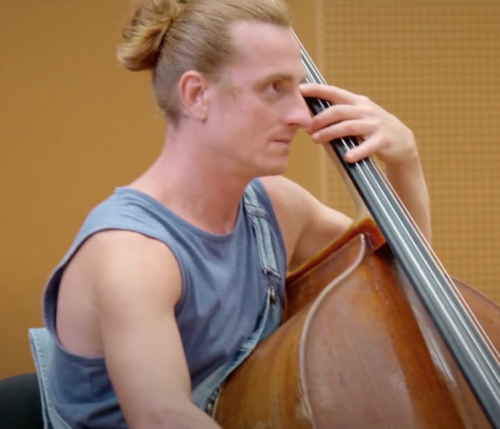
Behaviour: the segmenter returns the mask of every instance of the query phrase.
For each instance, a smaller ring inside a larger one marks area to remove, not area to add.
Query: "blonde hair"
[[[117,57],[120,64],[127,69],[132,71],[151,70],[153,74],[152,82],[158,104],[168,121],[176,122],[181,114],[177,94],[177,84],[184,73],[189,70],[194,70],[214,78],[222,65],[228,62],[235,53],[229,33],[230,23],[241,20],[252,20],[290,27],[290,18],[288,8],[282,0],[147,0],[138,6],[123,31],[124,40],[118,48]]]

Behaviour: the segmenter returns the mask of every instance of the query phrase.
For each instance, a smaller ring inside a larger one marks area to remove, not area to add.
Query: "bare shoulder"
[[[125,320],[130,321],[144,313],[154,311],[160,314],[172,313],[182,294],[182,283],[177,261],[169,248],[159,241],[131,231],[109,230],[94,234],[83,243],[70,262],[64,272],[59,289],[57,311],[57,329],[60,342],[71,352],[88,357],[101,356],[104,352],[103,336],[101,330],[104,325],[118,325],[125,326]]]
[[[111,230],[98,233],[92,237],[86,245],[86,253],[92,254],[94,292],[100,294],[104,299],[110,294],[113,300],[132,298],[139,298],[143,295],[160,297],[175,305],[180,298],[182,287],[181,275],[177,261],[171,250],[163,243],[153,238],[135,232],[122,230]]]
[[[278,207],[285,206],[291,207],[294,206],[303,206],[304,203],[312,203],[312,200],[317,201],[311,193],[297,183],[280,174],[276,176],[269,176],[261,177],[260,179],[275,206],[275,203]]]
[[[312,256],[337,237],[350,225],[351,219],[344,214],[323,204],[306,189],[295,182],[283,176],[270,176],[261,178],[262,183],[268,194],[273,206],[287,249],[288,261],[291,269],[295,268]]]

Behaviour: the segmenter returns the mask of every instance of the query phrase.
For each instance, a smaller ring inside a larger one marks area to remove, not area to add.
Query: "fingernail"
[[[348,151],[344,154],[344,158],[347,162],[348,161],[352,158],[352,154],[350,152],[350,150]]]

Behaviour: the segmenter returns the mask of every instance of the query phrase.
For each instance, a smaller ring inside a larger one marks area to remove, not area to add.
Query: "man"
[[[249,352],[278,326],[286,271],[296,268],[345,231],[351,219],[321,204],[300,186],[282,177],[295,133],[303,127],[318,145],[349,134],[362,136],[365,142],[345,156],[350,163],[374,154],[384,161],[388,178],[425,236],[430,240],[429,201],[413,133],[397,119],[366,98],[338,88],[305,84],[299,47],[292,33],[285,7],[275,0],[192,0],[185,2],[154,0],[138,8],[127,29],[119,55],[120,63],[131,70],[152,69],[155,94],[169,124],[163,153],[146,173],[129,185],[121,188],[91,212],[70,250],[51,276],[44,298],[45,331],[32,331],[33,348],[50,420],[61,427],[138,428],[215,428],[219,426],[203,411],[213,401],[224,378],[241,362],[242,351]],[[320,97],[335,105],[312,119],[303,97]]]

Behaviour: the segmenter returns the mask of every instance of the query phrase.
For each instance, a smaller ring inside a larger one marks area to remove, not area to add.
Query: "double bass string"
[[[382,192],[382,196],[383,194],[384,189],[377,183],[380,179],[375,176],[374,175],[370,168],[366,169],[369,174],[370,174],[372,178],[371,183],[375,183]],[[360,169],[358,164],[358,168],[359,172],[366,182],[367,180],[366,176],[364,174],[363,169]],[[345,147],[354,147],[356,143],[350,142],[352,144],[348,145],[344,140],[342,142]],[[428,244],[426,243],[419,243],[418,240],[415,244],[415,240],[413,240],[415,245],[417,243],[424,247],[425,249],[425,244]],[[385,197],[386,201],[391,207],[391,200],[386,198]],[[308,70],[311,70],[310,63],[311,62],[306,62],[306,65],[308,65]],[[436,277],[436,271],[434,271],[434,276],[435,280],[439,280]],[[422,250],[417,248],[417,249],[421,255],[419,256],[422,256]],[[430,268],[428,263],[427,263],[424,258],[424,261],[429,269]],[[444,298],[448,301],[450,301],[449,297],[445,296]],[[438,270],[437,270],[438,275],[439,274],[444,274]],[[468,330],[470,333],[470,329],[468,329],[465,325],[464,328]],[[316,80],[314,76],[311,80]],[[371,188],[372,193],[374,193],[373,188]],[[455,289],[455,286],[451,282],[450,287],[452,284]],[[396,218],[397,220],[401,220],[401,217],[398,218],[400,219]],[[366,164],[366,160],[362,163]],[[384,206],[382,208],[385,210]],[[408,232],[408,227],[406,229]],[[370,181],[367,182],[370,184]],[[415,258],[412,259],[415,261]],[[394,213],[394,209],[393,207],[393,211]],[[411,231],[410,227],[409,231]],[[411,237],[407,237],[410,238],[411,240]],[[411,253],[410,256],[411,258]]]
[[[321,76],[318,70],[313,66],[312,62],[305,51],[303,51],[308,80],[313,83],[317,83],[326,84],[325,80]],[[359,174],[362,175],[367,183],[372,183],[377,184],[378,180],[383,179],[381,175],[375,176],[371,170],[371,168],[365,168],[366,172],[359,168]],[[357,143],[353,143],[352,138],[343,138],[339,139],[342,143],[346,151],[355,147]],[[369,159],[364,159],[358,162],[358,167],[360,163],[367,165],[365,164],[373,162]],[[329,107],[329,104],[320,99],[323,109]],[[425,239],[419,230],[418,232],[420,235],[420,241],[425,240]],[[367,179],[365,173],[367,172],[371,175],[371,180]],[[383,193],[383,189],[380,185],[378,186],[380,193]],[[391,201],[387,198],[385,198],[386,202],[391,206]],[[417,224],[413,224],[414,229],[418,229]],[[384,185],[391,186],[387,181]],[[396,214],[394,208],[392,213]],[[408,212],[406,212],[409,218],[410,218]],[[372,188],[372,193],[377,194],[374,192]],[[393,195],[396,195],[393,190]],[[401,207],[405,208],[402,204]],[[427,244],[428,250],[430,249]]]
[[[422,250],[417,247],[423,246],[427,252],[433,253],[434,258],[442,270],[437,270],[438,273],[447,277],[448,285],[457,291],[458,296],[459,294],[458,290],[445,270],[441,263],[432,250],[414,222],[412,222],[412,228],[405,227],[406,231],[411,231],[415,229],[419,240],[417,242],[413,237],[409,237],[413,242],[419,252],[421,257],[423,257]],[[359,173],[364,179],[367,184],[375,184],[378,188],[379,192],[385,199],[386,205],[380,204],[385,212],[385,206],[389,206],[392,210],[393,214],[397,215],[393,203],[384,193],[384,188],[379,185],[379,180],[385,178],[381,175],[375,176],[371,168],[367,168],[365,173],[362,169],[359,169]],[[313,67],[310,59],[306,57],[306,66],[309,76],[309,80],[315,83],[325,83],[324,79],[320,76],[318,71]],[[346,143],[345,139],[340,139],[346,149],[354,148],[356,144],[351,141]],[[409,221],[413,221],[412,220],[404,205],[400,204],[398,208],[404,210]],[[395,196],[400,201],[396,194],[389,183],[385,181],[384,185],[390,187],[392,192],[390,196]],[[372,177],[369,180],[365,174],[366,172]],[[436,271],[434,271],[434,279],[437,281]],[[423,259],[426,263],[429,269],[433,268]],[[366,159],[361,162],[366,163],[370,161]],[[372,193],[376,195],[376,192],[371,188]],[[400,216],[395,219],[401,220]],[[396,226],[393,223],[395,230],[397,230]],[[412,259],[416,262],[416,257]],[[389,216],[386,217],[390,220]],[[449,298],[445,296],[449,300]]]
[[[418,238],[422,243],[427,252],[431,255],[438,268],[446,278],[448,287],[452,290],[454,296],[460,301],[459,305],[461,305],[464,312],[466,312],[469,318],[473,320],[475,326],[480,332],[483,339],[487,342],[490,349],[495,355],[497,360],[500,360],[500,354],[495,347],[472,311],[443,265],[426,239],[421,232],[397,194],[390,183],[386,180],[385,176],[381,175],[382,180],[384,180],[384,185],[390,189],[390,193],[396,201],[396,206],[404,212],[404,219],[408,219],[411,224],[411,229],[416,230]]]
[[[439,260],[384,176],[378,171],[372,160],[368,158],[349,165],[344,161],[345,153],[359,144],[355,137],[337,139],[330,143],[386,238],[389,245],[393,250],[399,262],[430,315],[444,340],[488,417],[495,427],[500,428],[500,366],[497,352]],[[303,63],[306,69],[308,82],[326,84],[324,80],[297,37],[301,49]],[[313,113],[317,114],[331,106],[326,100],[308,99],[308,103]]]

